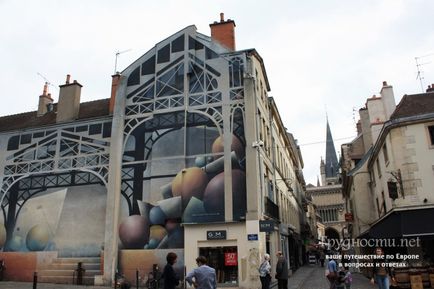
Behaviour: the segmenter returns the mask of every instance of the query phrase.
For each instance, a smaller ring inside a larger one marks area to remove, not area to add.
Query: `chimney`
[[[70,84],[70,75],[68,74],[66,79],[66,83],[64,85],[60,85],[59,100],[57,107],[57,113],[56,122],[62,122],[71,121],[77,119],[79,114],[80,101],[81,91],[82,85],[75,80]]]
[[[220,22],[215,22],[211,24],[210,23],[211,32],[211,36],[212,40],[217,42],[228,49],[232,51],[236,50],[235,45],[235,33],[234,29],[236,25],[234,21],[230,19],[224,20],[224,13],[220,13]]]
[[[111,95],[109,105],[109,113],[112,114],[113,114],[115,104],[116,94],[117,88],[120,81],[120,77],[121,77],[120,73],[115,73],[117,74],[112,75],[112,80]]]
[[[39,96],[39,100],[38,107],[37,116],[41,116],[48,112],[49,112],[48,107],[48,105],[53,103],[53,99],[51,98],[51,94],[48,93],[48,82],[45,82],[42,95]]]
[[[429,92],[434,92],[434,83],[430,85],[428,85],[427,91],[426,89],[427,94]]]
[[[385,81],[383,81],[383,84],[380,92],[382,99],[384,109],[385,117],[386,120],[390,119],[391,114],[393,113],[396,107],[396,105],[394,97],[393,87],[390,85]]]
[[[362,124],[360,120],[356,123],[357,135],[361,135],[362,133]]]

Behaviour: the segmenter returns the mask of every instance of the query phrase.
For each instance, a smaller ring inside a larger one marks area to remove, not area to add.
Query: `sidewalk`
[[[38,283],[37,285],[37,289],[112,289],[112,287],[100,286],[90,286],[92,285],[86,286],[85,285],[81,286],[68,284],[62,284],[42,283]],[[1,281],[0,284],[0,288],[3,289],[32,289],[33,287],[33,283],[31,282],[17,282]]]

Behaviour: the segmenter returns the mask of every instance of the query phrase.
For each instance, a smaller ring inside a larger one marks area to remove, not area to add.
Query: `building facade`
[[[434,106],[434,94],[431,88],[425,93],[412,95],[404,95],[399,104],[395,106],[393,88],[384,81],[379,97],[373,97],[368,99],[365,107],[360,110],[360,120],[358,124],[358,137],[350,143],[342,146],[344,179],[344,194],[346,198],[348,212],[353,216],[353,222],[349,225],[348,230],[352,237],[380,239],[385,238],[401,241],[419,237],[420,243],[416,246],[394,246],[385,249],[390,253],[398,252],[420,255],[417,266],[422,263],[426,265],[433,261],[434,251],[434,245],[433,241],[434,231],[431,220],[434,216],[432,188],[434,187],[433,178],[433,148],[434,124],[433,120]]]
[[[181,275],[195,267],[195,257],[205,255],[216,270],[219,285],[232,288],[255,288],[259,286],[258,267],[263,254],[282,251],[294,270],[301,262],[301,237],[305,220],[302,202],[305,186],[302,173],[303,163],[299,147],[283,125],[274,100],[267,95],[270,89],[262,57],[253,49],[235,50],[234,20],[225,20],[221,14],[220,22],[211,23],[211,37],[198,33],[195,26],[187,27],[163,40],[119,74],[112,76],[112,98],[90,103],[80,103],[81,83],[68,79],[60,88],[59,102],[55,103],[44,89],[37,112],[0,118],[1,172],[2,181],[1,194],[5,240],[1,254],[9,264],[8,271],[12,273],[20,258],[33,258],[33,269],[9,275],[10,279],[28,280],[37,268],[43,281],[60,281],[47,274],[59,258],[97,258],[98,267],[88,281],[111,284],[117,269],[134,283],[137,267],[141,277],[146,280],[148,273],[164,266],[167,252],[176,252],[179,260],[175,268]]]

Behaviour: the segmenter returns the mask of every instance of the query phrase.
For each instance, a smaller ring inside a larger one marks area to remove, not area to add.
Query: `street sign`
[[[247,237],[248,241],[257,241],[258,239],[258,234],[248,234]]]

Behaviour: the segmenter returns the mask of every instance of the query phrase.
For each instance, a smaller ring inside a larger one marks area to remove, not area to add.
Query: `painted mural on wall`
[[[111,122],[83,124],[42,131],[26,132],[10,136],[7,144],[0,198],[1,202],[0,227],[0,247],[6,252],[58,251],[58,257],[91,256],[99,256],[104,239],[105,221],[105,212],[107,196],[105,181],[108,163],[108,153]]]
[[[235,57],[230,61],[219,57],[216,47],[208,46],[190,34],[177,33],[144,56],[135,65],[128,77],[128,86],[126,98],[125,145],[123,157],[122,180],[123,208],[122,219],[119,229],[119,236],[124,249],[153,249],[184,248],[182,223],[200,223],[221,222],[225,221],[225,185],[232,188],[233,221],[240,221],[245,217],[246,207],[245,146],[243,110],[243,58]],[[231,145],[227,152],[228,158],[224,154],[224,138],[229,138]],[[225,161],[230,163],[227,167],[225,172]],[[225,110],[223,103],[231,108]]]

